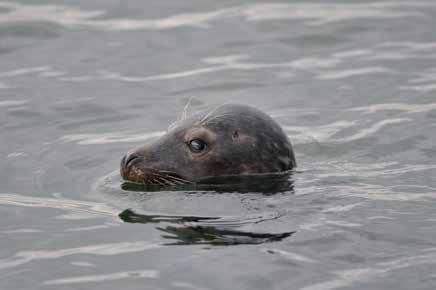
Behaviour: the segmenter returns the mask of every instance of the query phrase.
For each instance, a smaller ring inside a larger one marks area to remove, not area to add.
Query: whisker
[[[177,184],[172,181],[173,180],[168,179],[168,176],[161,175],[157,173],[153,173],[154,179],[162,185],[168,185],[172,186]]]
[[[145,178],[145,184],[149,185],[154,184],[154,182],[153,178],[149,179],[148,177],[146,180]]]
[[[181,185],[186,183],[186,182],[174,179],[170,176],[167,176],[168,180],[169,181],[173,183],[173,185],[178,184],[176,185]]]
[[[231,118],[226,118],[227,116],[231,116],[233,115],[228,113],[226,114],[227,113],[224,114],[215,116],[207,120],[203,123],[201,124],[203,125],[210,124],[212,121],[220,119],[222,120],[224,119],[231,120]]]
[[[176,120],[178,121],[175,121],[168,126],[167,131],[167,132],[170,131],[177,126],[180,122],[180,120]]]
[[[166,184],[155,178],[152,180],[154,181],[160,185],[165,186],[163,185],[167,185]]]
[[[177,176],[175,176],[175,173],[168,171],[160,171],[161,174],[165,174],[164,177],[167,178],[171,178],[173,180],[180,181],[180,182],[192,184],[193,182],[190,181],[181,177]]]
[[[168,179],[165,179],[166,183],[171,186],[174,186],[178,184]]]
[[[152,180],[161,185],[166,185],[165,181],[160,174],[153,173],[150,175],[154,176],[152,178]]]
[[[225,105],[229,103],[224,103],[216,107],[206,114],[199,122],[199,124],[203,124],[203,122],[205,122],[209,116],[210,116],[220,108]]]
[[[159,177],[156,179],[162,182],[166,185],[174,185],[173,183],[164,177],[162,176],[163,177]]]
[[[181,118],[182,121],[186,119],[188,115],[188,109],[190,105],[193,98],[194,97],[190,97],[184,107],[183,112]]]
[[[173,181],[177,181],[182,183],[183,184],[190,184],[194,183],[190,181],[185,179],[179,178],[174,176],[168,175],[167,178],[169,178],[173,180]]]

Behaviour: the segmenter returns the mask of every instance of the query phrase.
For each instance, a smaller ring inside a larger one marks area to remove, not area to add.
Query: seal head
[[[189,183],[201,183],[201,181],[211,177],[234,176],[246,176],[273,173],[286,172],[297,166],[291,143],[281,127],[269,116],[256,108],[244,105],[226,104],[211,110],[194,115],[178,123],[160,138],[137,149],[131,151],[121,159],[120,173],[125,180],[142,183],[168,186]]]

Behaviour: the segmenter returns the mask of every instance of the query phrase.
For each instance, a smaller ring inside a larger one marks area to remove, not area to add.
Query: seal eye
[[[200,139],[194,139],[190,141],[189,141],[188,145],[191,152],[196,153],[201,153],[207,151],[208,148],[207,143]]]

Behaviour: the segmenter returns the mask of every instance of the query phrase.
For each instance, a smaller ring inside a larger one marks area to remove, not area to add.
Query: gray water
[[[249,1],[137,1],[96,0],[32,1],[0,2],[0,241],[0,289],[296,289],[313,290],[336,289],[436,289],[436,148],[436,1],[289,1],[285,2]],[[122,190],[117,173],[120,158],[129,150],[163,133],[179,116],[191,97],[189,112],[228,102],[250,104],[267,112],[283,126],[293,143],[299,170],[292,176],[293,190],[277,194],[193,192],[138,192]],[[135,223],[126,222],[125,212],[138,215]],[[212,240],[205,238],[199,228],[212,230]],[[275,240],[261,234],[278,235],[288,233]]]

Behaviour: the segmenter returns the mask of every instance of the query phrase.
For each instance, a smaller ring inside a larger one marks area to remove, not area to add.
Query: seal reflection
[[[169,223],[182,224],[182,226],[176,226],[157,227],[155,228],[165,233],[162,237],[174,241],[163,245],[192,245],[197,244],[208,245],[225,246],[247,244],[260,244],[270,242],[279,241],[292,235],[295,231],[274,234],[270,233],[259,233],[238,231],[236,230],[221,229],[217,226],[205,225],[207,222],[220,220],[220,218],[210,217],[181,216],[148,215],[142,214],[138,214],[128,208],[118,215],[124,222],[133,223],[140,223],[144,224],[165,222]],[[199,223],[202,225],[188,226],[183,224],[188,222],[191,223]]]

